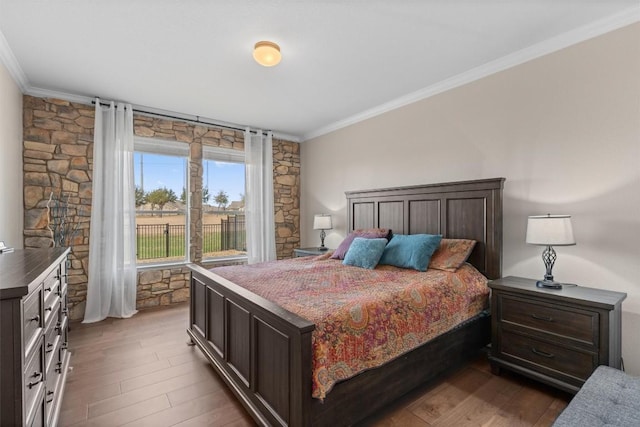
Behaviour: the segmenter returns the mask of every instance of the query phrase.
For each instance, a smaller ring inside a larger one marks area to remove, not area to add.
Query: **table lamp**
[[[528,217],[526,236],[526,243],[535,245],[546,246],[542,254],[542,258],[546,268],[546,272],[544,279],[536,282],[536,286],[541,288],[562,289],[562,284],[554,281],[552,273],[552,269],[557,258],[557,256],[553,246],[568,246],[576,244],[573,233],[570,215],[549,215],[531,216]]]
[[[324,240],[326,236],[325,230],[332,229],[332,223],[331,216],[327,214],[317,214],[314,216],[313,229],[316,230],[321,230],[320,235],[321,240],[321,244],[318,249],[322,251],[327,251],[325,250],[329,249],[324,246]]]

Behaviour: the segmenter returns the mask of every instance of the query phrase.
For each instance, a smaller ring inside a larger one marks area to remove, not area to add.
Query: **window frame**
[[[170,156],[183,158],[184,162],[185,170],[184,182],[186,191],[185,192],[185,231],[184,246],[185,255],[183,259],[176,261],[168,261],[146,262],[142,263],[136,258],[136,267],[138,270],[155,269],[162,267],[182,266],[191,262],[191,236],[190,229],[191,221],[190,198],[190,175],[189,171],[190,155],[190,144],[183,142],[146,137],[134,136],[134,153],[141,153]]]
[[[204,172],[204,161],[217,161],[231,163],[240,163],[244,165],[245,169],[245,178],[244,193],[246,198],[246,160],[245,151],[213,146],[203,145],[202,150],[202,168]],[[204,249],[203,247],[202,263],[211,264],[242,261],[240,262],[247,262],[247,255],[236,255],[213,257],[204,255]],[[203,175],[202,180],[202,188],[205,189],[205,179]],[[204,209],[202,212],[203,218],[202,224],[204,227]]]

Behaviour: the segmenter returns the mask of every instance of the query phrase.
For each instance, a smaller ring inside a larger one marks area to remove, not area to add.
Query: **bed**
[[[312,335],[316,327],[314,323],[253,292],[215,273],[192,265],[190,325],[187,331],[193,343],[198,346],[256,421],[262,425],[302,426],[319,425],[350,425],[362,420],[419,385],[464,363],[489,342],[490,327],[487,315],[475,316],[443,334],[374,369],[366,370],[348,379],[336,383],[323,399],[313,398]],[[504,178],[492,179],[383,189],[347,192],[348,229],[389,228],[396,234],[441,234],[445,237],[471,239],[478,242],[467,261],[490,280],[501,276],[502,212],[502,190]]]

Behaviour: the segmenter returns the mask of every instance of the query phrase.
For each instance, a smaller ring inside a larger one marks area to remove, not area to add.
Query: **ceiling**
[[[424,0],[227,0],[0,0],[0,56],[26,93],[47,96],[59,95],[73,100],[94,97],[125,101],[137,105],[274,131],[295,140],[302,141],[476,78],[638,20],[640,0],[492,0],[488,1]],[[272,40],[281,46],[283,61],[273,69],[260,66],[252,59],[252,46],[259,40]]]

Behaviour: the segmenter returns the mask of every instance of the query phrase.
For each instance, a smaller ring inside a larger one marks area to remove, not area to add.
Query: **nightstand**
[[[294,251],[295,257],[316,256],[321,255],[327,253],[328,249],[325,250],[321,250],[317,247],[309,247],[307,248],[295,248]]]
[[[501,368],[508,369],[572,393],[576,393],[599,364],[620,369],[621,365],[621,305],[627,294],[579,286],[566,286],[559,290],[537,288],[535,280],[516,277],[507,277],[489,282],[491,290],[492,342],[489,360],[494,373],[499,374]]]

